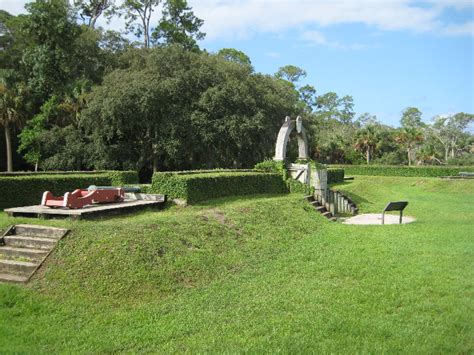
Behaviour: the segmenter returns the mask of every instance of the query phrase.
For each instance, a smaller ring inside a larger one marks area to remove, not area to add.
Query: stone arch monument
[[[302,119],[299,115],[294,121],[287,115],[278,135],[276,144],[274,160],[279,161],[283,161],[286,159],[286,155],[287,145],[291,134],[296,127],[297,138],[298,140],[298,150],[299,152],[298,159],[309,159],[308,148],[308,143],[306,134],[304,128],[302,124]]]

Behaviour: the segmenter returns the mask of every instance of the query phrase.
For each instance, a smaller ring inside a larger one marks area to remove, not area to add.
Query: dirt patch
[[[217,209],[211,209],[206,212],[206,215],[203,215],[202,218],[207,221],[209,217],[214,219],[218,221],[221,224],[231,228],[235,230],[240,237],[241,233],[241,229],[238,228],[235,223],[227,219],[222,211]]]

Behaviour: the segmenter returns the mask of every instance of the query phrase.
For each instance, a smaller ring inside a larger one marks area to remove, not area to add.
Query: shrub
[[[214,198],[236,195],[243,195],[265,193],[286,193],[288,190],[280,174],[270,173],[235,172],[192,174],[178,174],[171,172],[160,172],[153,175],[151,190],[155,193],[159,193],[167,195],[169,199],[181,199],[185,200],[189,203],[193,203]]]
[[[58,173],[60,172],[36,173],[22,173],[4,174],[0,175],[0,209],[4,208],[40,204],[43,191],[50,191],[56,195],[63,195],[65,192],[72,191],[78,188],[86,188],[91,185],[104,186],[121,186],[129,184],[134,184],[138,182],[138,174],[134,171],[102,171],[100,172],[81,172],[77,173],[71,172]]]
[[[343,182],[344,180],[344,178],[345,170],[341,168],[328,168],[327,171],[327,180],[328,184],[332,183]]]
[[[121,186],[133,184],[138,184],[139,182],[138,173],[135,171],[109,171],[111,172],[107,172],[107,174],[110,178],[111,183],[109,183],[113,186]]]
[[[79,175],[50,175],[26,176],[0,177],[0,208],[14,207],[28,205],[35,205],[40,204],[42,195],[44,191],[50,191],[56,195],[62,195],[68,191],[72,191],[78,188],[84,188],[93,185],[111,185],[111,178],[106,174],[98,174],[90,175],[83,174]]]
[[[286,183],[290,192],[293,193],[301,193],[306,195],[310,195],[314,193],[314,187],[310,186],[292,178],[286,179]]]
[[[363,175],[386,176],[424,177],[452,176],[457,175],[462,171],[474,172],[474,166],[418,166],[414,167],[402,166],[389,166],[375,165],[371,166],[355,165],[344,165],[342,166],[334,165],[330,167],[343,167],[347,175]]]

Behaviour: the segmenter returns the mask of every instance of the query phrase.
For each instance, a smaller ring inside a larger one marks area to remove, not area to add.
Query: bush
[[[428,177],[451,176],[457,175],[462,171],[474,172],[474,166],[418,166],[414,167],[402,166],[389,166],[375,165],[371,166],[357,165],[333,165],[332,168],[337,167],[344,168],[347,175],[362,175],[385,176],[394,176],[417,177]]]
[[[138,174],[136,171],[109,171],[111,172],[107,172],[107,174],[110,178],[111,182],[109,183],[113,186],[121,186],[133,184],[137,184],[139,183],[139,179]]]
[[[106,174],[102,174],[88,175],[83,174],[79,175],[50,175],[28,176],[0,177],[0,208],[14,207],[28,205],[37,205],[41,203],[42,195],[44,191],[50,191],[56,195],[63,195],[65,192],[72,191],[78,188],[84,188],[93,185],[111,185],[111,178]]]
[[[265,160],[265,161],[258,163],[254,166],[254,170],[261,172],[275,173],[279,173],[282,177],[285,181],[286,180],[288,176],[286,167],[285,162],[281,161],[269,160]]]
[[[4,174],[0,175],[0,209],[28,205],[35,205],[40,204],[42,195],[44,191],[50,191],[56,195],[62,195],[66,192],[70,192],[78,188],[86,188],[91,185],[102,186],[122,186],[128,184],[134,184],[138,182],[138,174],[134,171],[105,171],[101,172],[82,172],[76,173],[72,172],[58,173],[60,172],[38,173],[20,173]]]
[[[333,183],[343,182],[344,180],[345,170],[342,168],[328,168],[327,171],[327,180],[328,184]]]
[[[191,174],[178,174],[171,172],[162,172],[153,174],[152,185],[152,192],[164,194],[170,199],[181,199],[185,200],[189,203],[193,203],[214,198],[237,195],[243,195],[267,193],[286,193],[288,190],[280,174],[270,173],[235,172]]]
[[[314,192],[314,187],[310,186],[292,178],[286,179],[286,183],[290,192],[293,193],[301,193],[305,195],[312,195]]]

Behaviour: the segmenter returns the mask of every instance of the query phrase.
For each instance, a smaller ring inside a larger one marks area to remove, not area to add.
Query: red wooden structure
[[[51,192],[47,191],[43,193],[41,205],[51,207],[64,207],[74,209],[82,208],[87,205],[101,203],[122,202],[124,199],[124,191],[122,188],[108,187],[100,187],[92,186],[87,189],[75,189],[72,193],[68,192],[62,197],[55,197]]]

